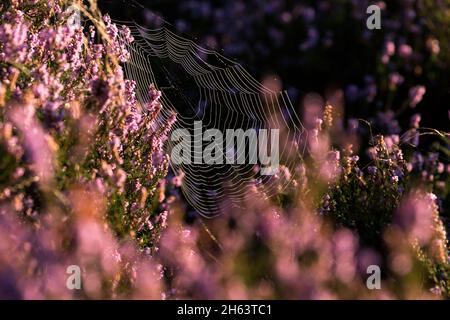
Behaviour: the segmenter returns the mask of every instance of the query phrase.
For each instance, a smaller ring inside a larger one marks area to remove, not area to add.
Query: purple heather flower
[[[377,85],[374,83],[368,83],[364,90],[364,96],[365,96],[367,101],[370,102],[372,102],[375,98],[377,94]]]
[[[403,135],[402,140],[416,147],[419,145],[420,137],[420,135],[416,128],[415,128],[408,130],[404,136]]]
[[[381,127],[386,130],[388,134],[398,134],[402,131],[398,122],[395,118],[395,114],[391,111],[387,111],[385,112],[378,112],[377,114],[376,123]]]
[[[418,171],[422,170],[424,163],[424,159],[421,153],[417,152],[414,152],[411,162],[412,166],[413,164],[414,169],[418,170]]]
[[[440,46],[439,40],[433,38],[429,38],[426,43],[427,47],[433,54],[437,55],[439,54],[441,49]]]
[[[369,166],[367,169],[367,172],[371,175],[375,175],[377,172],[377,167],[373,166]]]
[[[10,16],[9,19],[5,19],[6,21],[0,25],[0,43],[2,43],[2,59],[8,61],[19,63],[24,63],[27,56],[28,41],[28,26],[25,21],[23,16],[23,12],[19,11],[16,11],[14,16]]]
[[[438,162],[439,158],[439,153],[435,152],[433,152],[429,154],[428,157],[427,161],[431,164],[434,164]]]
[[[307,39],[299,46],[300,50],[305,51],[314,48],[317,44],[319,40],[320,35],[318,30],[316,28],[310,27],[308,30],[307,35]]]
[[[404,81],[404,77],[398,73],[397,72],[393,72],[395,73],[390,74],[389,79],[390,86],[393,88],[395,88],[402,84]]]
[[[405,58],[409,58],[412,54],[413,50],[412,50],[411,46],[410,46],[406,44],[401,44],[399,48],[399,53],[400,57]]]

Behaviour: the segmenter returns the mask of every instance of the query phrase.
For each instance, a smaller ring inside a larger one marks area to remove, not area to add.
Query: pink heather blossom
[[[305,95],[300,121],[306,126],[298,141],[282,141],[292,144],[293,154],[285,155],[277,176],[256,177],[241,189],[226,191],[239,193],[241,202],[231,203],[217,191],[211,191],[222,214],[214,219],[204,219],[182,199],[183,180],[190,178],[188,171],[171,172],[164,146],[177,120],[177,114],[165,109],[163,93],[150,84],[147,94],[149,101],[141,104],[137,97],[138,83],[127,79],[123,64],[131,57],[127,46],[134,40],[130,29],[113,23],[109,16],[103,16],[103,21],[89,21],[83,29],[66,26],[63,0],[51,0],[37,7],[38,0],[14,1],[2,14],[0,29],[0,268],[0,298],[19,299],[304,299],[408,299],[448,297],[448,237],[439,211],[443,210],[450,166],[440,153],[424,151],[427,146],[419,144],[421,114],[397,116],[404,101],[414,108],[424,99],[425,86],[414,86],[405,98],[403,88],[432,68],[443,67],[438,38],[421,42],[439,64],[425,58],[420,46],[403,44],[409,36],[432,35],[434,31],[419,25],[421,14],[405,6],[400,13],[411,25],[403,26],[399,19],[383,19],[385,39],[380,42],[366,29],[356,40],[365,48],[378,48],[372,56],[381,58],[384,65],[368,66],[374,74],[361,75],[365,70],[345,78],[325,78],[323,90],[330,104],[318,93]],[[212,34],[202,40],[238,54],[257,50],[262,58],[283,42],[288,25],[301,25],[305,38],[291,44],[297,54],[288,62],[281,53],[278,63],[295,75],[290,66],[307,64],[316,67],[317,50],[333,54],[338,37],[321,22],[342,5],[329,1],[311,2],[310,6],[279,1],[248,0],[219,9],[206,1],[190,1],[182,21],[174,22],[179,28],[190,32],[189,11],[195,12],[197,19],[213,19]],[[67,266],[74,264],[81,266],[83,281],[82,290],[66,290]],[[368,290],[366,283],[368,265],[379,265],[383,271],[381,290]],[[348,18],[360,22],[364,17],[364,2],[350,0]],[[272,20],[283,26],[267,26],[267,45],[251,33]],[[145,9],[146,19],[161,26],[163,20]],[[246,8],[261,4],[262,13],[248,14]],[[373,112],[367,121],[358,117],[366,111]],[[387,4],[378,1],[388,17]],[[270,198],[268,189],[274,189],[276,197]],[[406,132],[401,130],[400,124],[410,125]],[[346,88],[346,102],[342,97],[342,87]],[[279,81],[272,89],[283,90]]]
[[[402,84],[404,81],[404,77],[398,73],[396,72],[395,72],[389,75],[389,77],[390,87],[395,88]]]

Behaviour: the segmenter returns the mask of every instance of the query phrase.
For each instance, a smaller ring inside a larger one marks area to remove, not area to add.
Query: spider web
[[[249,74],[240,64],[212,50],[203,48],[194,42],[175,33],[165,26],[154,29],[145,28],[133,22],[114,21],[119,24],[127,25],[130,29],[135,41],[127,45],[131,57],[124,67],[126,77],[136,82],[136,94],[140,103],[144,104],[150,101],[148,89],[152,83],[162,94],[161,100],[163,107],[158,120],[162,125],[174,111],[178,114],[177,121],[172,129],[188,129],[193,139],[200,138],[193,130],[194,121],[202,121],[203,132],[209,129],[220,129],[223,133],[227,129],[280,129],[279,155],[281,164],[292,171],[304,151],[306,132],[297,115],[286,91],[276,92],[266,87]],[[259,174],[254,165],[242,164],[176,164],[171,161],[171,168],[175,173],[184,172],[181,188],[188,203],[203,216],[210,217],[215,216],[227,210],[242,209],[249,196],[255,196],[254,187],[260,191],[258,197],[262,194],[268,198],[280,193],[289,185],[291,177],[287,176],[281,179],[281,172],[273,176],[264,176]],[[169,155],[175,144],[169,139],[165,147]],[[194,149],[193,157],[199,152]]]

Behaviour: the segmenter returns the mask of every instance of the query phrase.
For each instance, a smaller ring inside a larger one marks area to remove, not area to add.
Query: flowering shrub
[[[8,282],[14,278],[5,276],[15,262],[9,260],[12,252],[26,245],[24,257],[20,257],[14,274],[23,272],[31,277],[37,277],[43,272],[47,276],[29,291],[20,292],[20,288],[5,294],[25,298],[58,297],[62,288],[53,288],[53,282],[65,272],[62,268],[65,261],[74,260],[98,275],[84,293],[91,297],[99,297],[101,285],[105,277],[119,282],[121,258],[116,240],[134,238],[139,246],[150,251],[154,249],[161,229],[165,226],[167,215],[160,185],[168,170],[168,160],[162,149],[171,122],[159,127],[156,122],[161,107],[158,93],[152,88],[154,100],[143,106],[137,102],[134,91],[135,83],[125,80],[120,62],[126,61],[128,54],[124,43],[133,41],[126,27],[120,28],[111,22],[108,16],[100,17],[93,1],[89,9],[79,6],[90,18],[90,25],[82,27],[67,22],[69,17],[65,10],[70,3],[65,1],[9,1],[1,5],[0,48],[0,97],[1,103],[0,142],[1,154],[0,203],[4,241],[1,253],[0,273]],[[40,292],[32,292],[42,285],[48,288]],[[122,262],[127,269],[136,268],[127,262]],[[50,261],[40,259],[49,256]]]
[[[339,105],[339,92],[334,95],[333,105],[322,103],[312,107],[305,102],[303,119],[308,132],[307,153],[294,169],[283,166],[274,178],[274,186],[290,184],[273,199],[265,197],[265,190],[256,182],[243,197],[243,208],[225,212],[217,218],[206,220],[187,210],[178,189],[184,173],[168,174],[169,159],[162,149],[175,119],[175,114],[161,125],[159,119],[161,93],[150,86],[150,102],[143,104],[136,97],[136,82],[125,79],[122,65],[129,57],[126,44],[134,41],[128,29],[114,24],[107,15],[102,16],[93,0],[87,5],[60,0],[42,1],[12,0],[0,5],[0,297],[21,299],[64,298],[140,298],[163,299],[190,298],[267,298],[271,299],[448,298],[450,294],[450,272],[447,233],[449,210],[449,164],[442,155],[448,154],[449,133],[421,127],[421,116],[416,113],[409,119],[409,129],[401,135],[401,124],[393,110],[378,110],[366,120],[349,118],[346,126]],[[428,89],[414,84],[399,105],[417,109]],[[82,268],[82,289],[71,291],[66,286],[66,268],[76,264]],[[370,290],[366,284],[368,267],[378,265],[382,270],[380,290]],[[69,22],[68,5],[75,5],[86,19],[81,26]],[[296,11],[306,22],[315,20],[314,12],[305,7]],[[358,99],[376,91],[373,81],[368,81],[364,94],[357,90]],[[435,54],[446,43],[431,38],[429,46]],[[411,57],[413,48],[404,44],[399,47],[399,56]],[[312,30],[309,41],[301,49],[307,51],[318,45]],[[395,45],[387,41],[385,61],[392,58]],[[401,83],[403,76],[393,72],[389,78],[392,85]],[[349,87],[346,96],[356,91]]]

